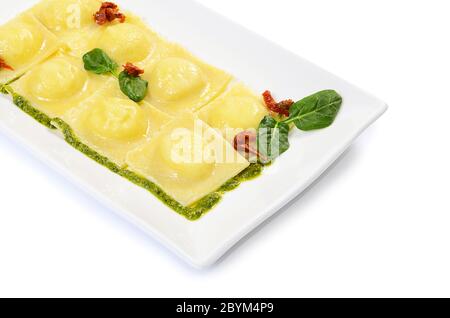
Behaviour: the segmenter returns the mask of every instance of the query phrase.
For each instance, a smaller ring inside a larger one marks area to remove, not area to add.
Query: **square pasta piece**
[[[74,38],[72,37],[87,27],[91,26],[95,23],[94,19],[94,15],[99,9],[102,3],[102,0],[42,0],[30,10],[45,27],[64,41],[69,41]]]
[[[148,143],[141,145],[129,153],[126,160],[129,169],[154,182],[159,186],[170,196],[184,206],[189,206],[218,189],[225,183],[248,167],[250,163],[234,150],[229,143],[224,140],[220,134],[190,113],[184,113],[162,129],[160,133]]]
[[[19,16],[0,27],[0,58],[4,60],[14,70],[0,69],[0,83],[5,83],[26,72],[29,68],[38,63],[52,54],[60,48],[60,44],[56,37],[51,33],[31,14],[26,13]]]
[[[116,20],[101,26],[96,24],[92,19],[92,24],[79,32],[77,36],[71,41],[68,44],[71,54],[78,57],[82,57],[86,53],[98,47],[107,53],[117,64],[122,65],[129,62],[142,67],[154,59],[158,59],[166,51],[163,40],[154,32],[147,27],[140,18],[127,12],[125,22],[121,23]]]
[[[108,82],[108,77],[90,73],[84,70],[82,59],[60,53],[56,53],[48,59],[34,67],[18,80],[12,83],[11,86],[15,92],[24,97],[36,108],[51,117],[59,117],[63,115],[70,109],[78,105],[91,96]]]
[[[172,43],[166,43],[166,50],[159,60],[154,59],[144,67],[145,71],[143,78],[149,81],[150,85],[148,94],[146,100],[168,114],[176,115],[186,111],[194,112],[208,103],[223,92],[232,79],[232,76],[223,71],[218,69],[203,62],[197,58],[180,46]]]
[[[121,93],[118,83],[116,79],[111,79],[101,90],[85,101],[65,114],[62,119],[71,126],[80,141],[88,146],[100,154],[108,158],[119,166],[124,166],[126,154],[132,149],[138,146],[139,144],[148,142],[161,128],[171,120],[171,117],[145,102],[137,104]]]
[[[233,86],[229,90],[206,106],[198,112],[198,117],[214,128],[219,130],[228,141],[232,140],[236,134],[246,130],[257,129],[261,121],[269,112],[266,107],[261,96],[258,96],[248,88],[242,84],[238,83]]]

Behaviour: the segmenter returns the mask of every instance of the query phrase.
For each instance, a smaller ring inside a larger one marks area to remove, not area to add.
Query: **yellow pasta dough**
[[[83,28],[93,25],[94,21],[94,13],[99,10],[102,2],[101,0],[44,0],[31,9],[31,11],[41,22],[41,23],[51,31],[59,36],[77,32]]]
[[[171,118],[169,116],[147,103],[137,104],[126,97],[119,89],[117,81],[112,80],[101,90],[62,117],[73,129],[82,142],[86,144],[101,154],[107,157],[120,166],[124,164],[126,153],[141,143],[151,140],[152,136],[157,133],[160,128],[169,122]]]
[[[190,113],[185,113],[166,126],[151,141],[136,148],[127,155],[126,162],[130,169],[155,182],[168,194],[183,205],[188,206],[210,193],[216,190],[227,181],[249,166],[249,162],[235,151],[216,131]]]
[[[178,212],[191,216],[198,210],[202,213],[217,203],[223,191],[223,185],[246,169],[252,177],[258,173],[248,168],[251,164],[229,144],[238,131],[257,127],[262,119],[268,112],[262,100],[242,84],[235,84],[229,88],[233,76],[202,61],[180,46],[164,40],[144,24],[140,18],[121,10],[126,16],[125,23],[115,20],[100,26],[94,22],[94,15],[100,8],[102,0],[43,0],[34,7],[0,28],[0,55],[15,71],[0,70],[0,84],[22,75],[9,85],[16,94],[24,97],[24,110],[36,118],[44,117],[63,131],[67,142],[104,165],[104,156],[123,170],[108,162],[105,166],[126,177],[125,172],[132,176],[129,180],[145,178],[152,182],[135,182],[166,201]],[[149,82],[147,94],[143,102],[135,103],[120,90],[117,74],[128,61],[145,70],[141,77]],[[102,49],[120,67],[107,75],[99,75],[84,69],[82,55],[96,48]],[[242,174],[228,184],[230,189],[240,184]],[[185,207],[182,212],[176,202],[165,196],[163,192]],[[226,128],[235,129],[229,136]]]
[[[0,56],[6,63],[14,68],[14,71],[0,69],[0,83],[3,83],[21,74],[34,65],[54,53],[59,47],[59,43],[56,37],[47,30],[35,17],[30,14],[23,14],[4,25],[0,27]]]
[[[242,84],[236,84],[227,92],[203,108],[202,108],[198,116],[212,127],[219,130],[230,139],[238,132],[243,130],[256,129],[259,125],[264,116],[268,115],[268,111],[263,102],[262,98],[256,95],[250,90]]]
[[[89,51],[95,48],[99,48],[106,52],[110,57],[120,65],[122,65],[128,62],[142,66],[158,56],[158,51],[164,51],[163,42],[157,34],[152,31],[137,17],[131,14],[127,13],[125,22],[121,23],[117,20],[111,23],[108,23],[102,26],[96,25],[93,21],[90,27],[80,31],[76,37],[68,43],[71,50],[71,54],[75,56],[80,57]]]
[[[142,77],[150,82],[149,91],[146,100],[166,113],[175,115],[185,111],[193,111],[197,110],[209,102],[224,91],[231,79],[230,75],[216,68],[204,63],[179,46],[174,44],[166,43],[166,50],[160,59],[151,61],[151,63],[145,66],[146,73]]]
[[[153,47],[151,39],[142,27],[129,23],[120,23],[106,28],[101,34],[98,41],[99,47],[105,51],[115,60],[122,64],[128,62],[137,63],[145,60],[152,52]]]
[[[16,92],[23,96],[33,104],[33,106],[51,117],[63,116],[67,111],[92,95],[105,84],[108,79],[106,76],[99,76],[85,71],[81,59],[58,53],[33,68],[25,75],[11,85]]]

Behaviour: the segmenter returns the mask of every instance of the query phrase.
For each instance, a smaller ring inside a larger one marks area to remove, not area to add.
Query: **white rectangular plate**
[[[244,184],[236,190],[227,194],[218,206],[196,223],[188,221],[165,206],[152,195],[109,171],[70,147],[58,136],[37,123],[19,110],[7,99],[0,99],[0,129],[25,145],[38,157],[53,167],[114,210],[150,234],[191,264],[197,267],[205,267],[213,264],[238,241],[302,192],[330,166],[351,144],[357,136],[386,111],[387,105],[350,84],[220,16],[191,0],[117,0],[120,5],[140,15],[158,32],[169,39],[182,44],[206,61],[230,72],[258,92],[270,89],[278,95],[299,99],[317,91],[325,89],[335,89],[344,97],[344,103],[336,121],[332,127],[324,130],[307,133],[295,131],[291,138],[291,149],[265,171],[262,177]],[[15,1],[2,9],[1,24],[37,1]]]

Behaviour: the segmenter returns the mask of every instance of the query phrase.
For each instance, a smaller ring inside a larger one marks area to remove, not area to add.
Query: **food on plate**
[[[172,197],[185,206],[189,206],[208,194],[218,189],[225,183],[240,173],[250,165],[248,161],[235,151],[229,143],[225,142],[220,134],[190,113],[184,113],[162,129],[158,136],[128,153],[126,162],[130,170],[135,171],[158,184]],[[187,147],[177,147],[183,145],[181,140],[186,142]]]
[[[218,129],[225,137],[229,141],[233,140],[236,135],[244,130],[257,129],[261,121],[269,112],[265,106],[262,98],[254,93],[242,84],[238,83],[232,86],[228,91],[204,107],[199,112],[199,117],[212,127]]]
[[[5,83],[21,75],[33,66],[42,61],[49,56],[56,52],[60,44],[56,36],[47,29],[30,13],[24,13],[6,24],[0,27],[0,55],[3,67],[0,68],[0,83]]]
[[[93,75],[85,71],[81,60],[66,54],[60,53],[56,53],[41,63],[32,68],[16,81],[10,84],[14,91],[28,100],[34,107],[52,117],[62,116],[69,110],[89,97],[105,85],[106,78]]]
[[[342,104],[342,97],[334,90],[321,91],[295,102],[290,99],[277,102],[269,90],[259,95],[224,71],[203,61],[179,45],[168,41],[149,28],[141,19],[114,3],[95,0],[44,0],[0,28],[0,93],[12,95],[14,104],[52,131],[61,133],[68,144],[113,172],[153,194],[163,203],[190,220],[197,220],[219,203],[225,193],[235,189],[243,182],[261,175],[264,168],[290,148],[289,137],[293,130],[309,131],[328,127],[334,122]]]

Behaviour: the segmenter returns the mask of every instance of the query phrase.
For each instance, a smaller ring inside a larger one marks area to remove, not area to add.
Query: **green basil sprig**
[[[268,163],[272,161],[279,156],[288,150],[290,146],[289,141],[289,132],[290,128],[289,125],[278,121],[270,116],[266,116],[261,122],[258,129],[258,151],[261,155],[259,160],[263,163]]]
[[[119,76],[119,82],[121,91],[126,95],[132,100],[136,102],[142,101],[145,97],[147,93],[148,87],[148,81],[142,79],[142,78],[129,75],[126,71],[122,71]]]
[[[142,101],[146,96],[148,89],[148,82],[139,77],[129,75],[125,70],[119,74],[117,74],[118,64],[107,55],[103,50],[96,48],[84,55],[83,58],[84,66],[85,70],[101,75],[110,74],[118,78],[121,91],[132,100],[136,102]]]
[[[268,162],[262,162],[266,160],[259,160],[263,163],[269,163],[289,149],[290,145],[288,140],[289,136],[290,124],[292,123],[299,129],[303,131],[308,131],[326,128],[332,125],[335,120],[340,109],[343,101],[342,97],[334,90],[324,90],[307,97],[295,103],[290,109],[290,115],[286,120],[279,121],[269,115],[262,120],[258,129],[258,151],[265,156]]]
[[[326,128],[330,126],[334,121],[339,111],[343,101],[341,96],[335,90],[325,90],[307,97],[299,101],[293,105],[290,110],[290,116],[284,123],[289,123],[293,122],[297,128],[304,131],[308,131]]]
[[[96,74],[101,75],[110,73],[116,76],[116,71],[119,65],[109,57],[103,50],[96,48],[89,52],[84,55],[83,58],[84,66],[85,70],[92,72]]]

